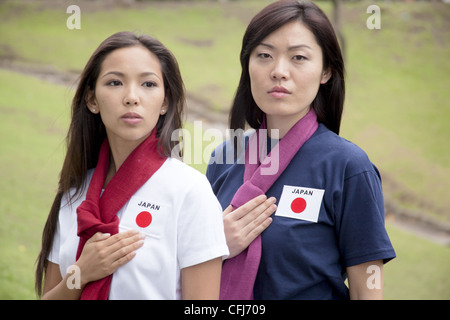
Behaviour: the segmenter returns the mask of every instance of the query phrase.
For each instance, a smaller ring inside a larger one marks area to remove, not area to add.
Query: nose
[[[274,65],[272,70],[270,76],[273,80],[287,80],[289,77],[289,71],[287,63],[282,59],[281,59],[274,61]]]
[[[136,91],[138,91],[132,86],[130,86],[126,92],[123,102],[126,106],[131,106],[140,104],[139,103],[139,99],[138,95]]]

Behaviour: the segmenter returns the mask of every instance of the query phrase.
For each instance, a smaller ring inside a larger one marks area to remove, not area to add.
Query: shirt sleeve
[[[47,259],[49,261],[55,264],[59,264],[59,257],[60,237],[60,228],[58,223],[54,236],[53,241],[52,248]]]
[[[210,183],[213,183],[214,181],[214,175],[216,164],[213,162],[208,164],[206,172],[206,177]],[[212,156],[213,158],[214,154],[214,152]]]
[[[366,171],[348,178],[344,181],[344,187],[341,211],[340,222],[337,229],[338,235],[339,247],[346,267],[376,260],[383,260],[385,263],[395,257],[395,252],[393,248],[384,225],[384,204],[381,185],[381,181],[378,171],[375,169],[371,171]]]
[[[222,209],[217,199],[213,193],[210,185],[206,177],[202,175],[192,186],[186,194],[182,205],[183,209],[178,219],[178,257],[180,268],[184,268],[214,259],[219,257],[226,258],[229,253],[225,238],[222,216]]]
[[[57,225],[53,239],[52,248],[47,259],[49,261],[55,264],[60,264],[60,259],[59,255],[60,249],[60,245],[61,229],[59,216],[62,206],[67,202],[66,199],[66,195],[63,195],[61,201],[60,212],[59,210],[58,216]]]
[[[206,177],[209,182],[212,183],[215,179],[216,170],[217,164],[224,164],[226,160],[224,153],[224,150],[226,146],[227,141],[226,141],[215,148],[211,154],[208,164],[206,172]]]

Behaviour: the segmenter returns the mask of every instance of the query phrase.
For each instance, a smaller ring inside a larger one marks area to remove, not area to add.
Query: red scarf
[[[101,195],[108,171],[110,162],[110,153],[108,140],[106,138],[100,149],[98,162],[86,194],[86,198],[77,209],[79,244],[76,257],[77,261],[80,256],[86,241],[98,232],[114,234],[118,233],[119,219],[116,214],[129,200],[150,178],[162,165],[167,160],[158,153],[158,139],[156,136],[156,129],[154,129],[150,136],[137,147],[133,151],[121,166],[109,183]],[[112,278],[112,274],[102,279],[87,284],[82,292],[81,299],[90,300],[104,300],[108,299],[110,285]]]
[[[250,137],[246,150],[245,157],[245,161],[244,182],[235,194],[231,202],[232,208],[237,208],[244,204],[258,195],[265,194],[276,181],[286,168],[302,146],[313,134],[318,128],[317,116],[312,108],[305,116],[296,123],[272,150],[270,154],[260,163],[252,164],[250,160],[250,154],[249,149],[258,150],[258,146],[266,146],[265,141],[259,130]],[[262,246],[261,245],[261,236],[258,236],[250,245],[250,246],[238,255],[224,262],[221,279],[220,299],[227,300],[253,300],[253,289],[260,262]],[[270,172],[269,167],[273,165],[272,161],[278,161],[278,167],[276,172]],[[259,129],[265,129],[265,120]],[[258,141],[263,139],[263,143]]]

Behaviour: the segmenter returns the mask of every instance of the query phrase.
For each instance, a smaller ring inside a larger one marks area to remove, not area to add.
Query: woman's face
[[[251,83],[251,89],[254,100],[259,107],[267,116],[267,128],[272,129],[280,129],[281,138],[295,123],[308,113],[311,104],[318,92],[320,84],[326,83],[330,77],[328,70],[323,70],[322,51],[312,32],[299,21],[295,21],[286,24],[268,35],[251,53],[249,63],[249,71]]]
[[[135,46],[117,49],[108,54],[102,64],[100,73],[97,80],[95,92],[88,98],[89,109],[94,113],[99,113],[106,128],[109,143],[126,143],[131,142],[136,146],[147,138],[155,127],[160,115],[167,111],[163,78],[159,59],[147,49],[141,46]]]

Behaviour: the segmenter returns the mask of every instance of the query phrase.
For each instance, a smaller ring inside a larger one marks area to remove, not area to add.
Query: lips
[[[130,112],[125,114],[120,118],[124,121],[129,124],[137,124],[141,122],[142,121],[142,117],[138,114],[133,112]]]
[[[291,92],[285,88],[281,86],[275,86],[271,90],[267,91],[269,92],[267,93],[276,98],[281,98],[286,96],[290,94],[291,94]]]

